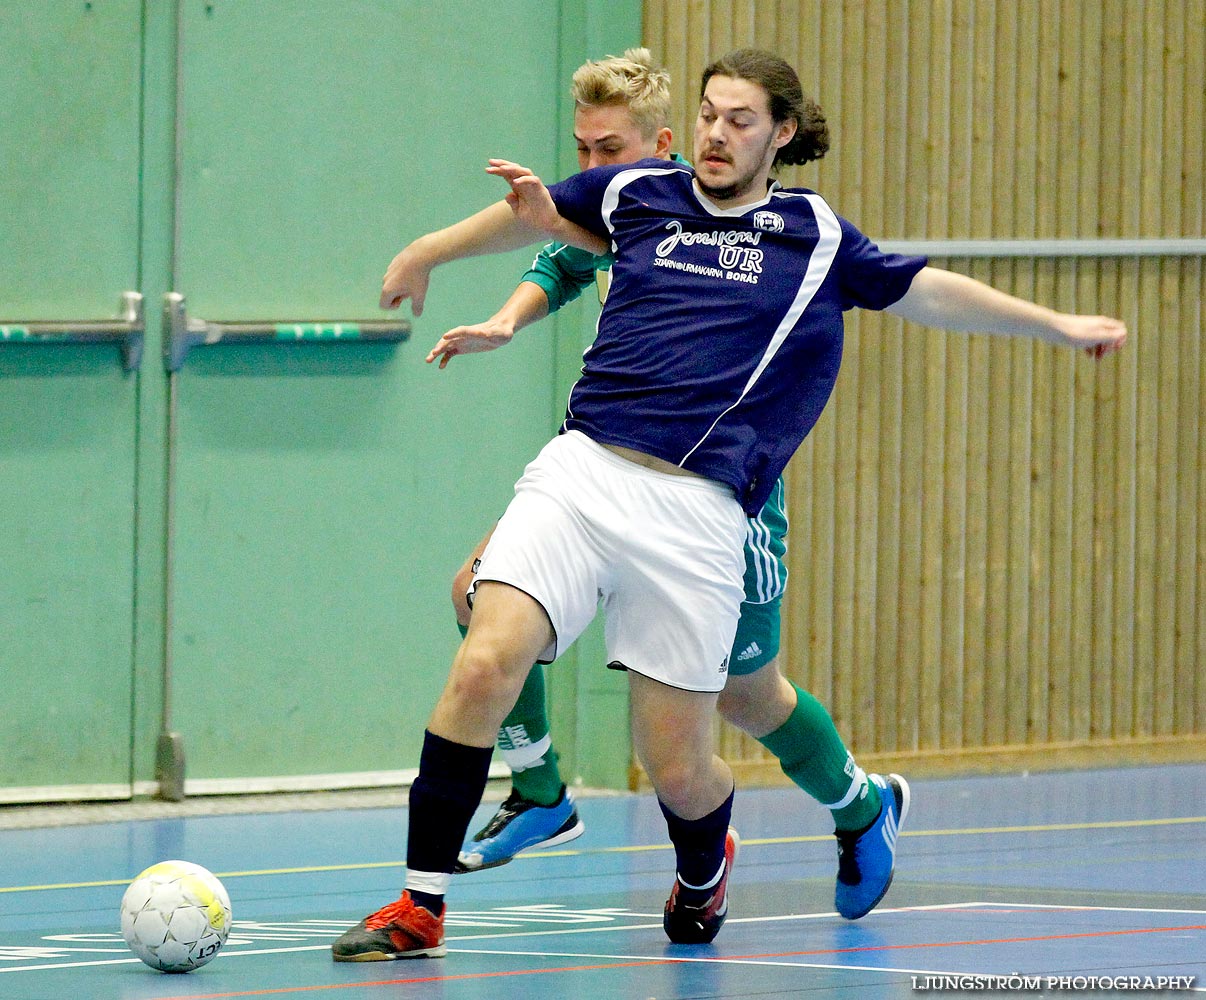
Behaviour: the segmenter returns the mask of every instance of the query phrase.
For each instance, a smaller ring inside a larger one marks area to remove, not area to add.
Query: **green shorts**
[[[729,660],[729,674],[748,675],[768,664],[778,654],[780,641],[780,610],[788,574],[785,561],[787,525],[784,484],[780,477],[762,511],[748,522],[745,549],[745,599],[741,606],[741,614]]]

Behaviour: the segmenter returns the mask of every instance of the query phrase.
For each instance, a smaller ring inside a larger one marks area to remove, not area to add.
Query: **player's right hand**
[[[417,241],[407,247],[392,260],[384,276],[379,306],[384,309],[397,309],[405,299],[410,299],[412,312],[415,317],[421,316],[429,283],[431,267],[423,261],[421,253],[416,248]]]

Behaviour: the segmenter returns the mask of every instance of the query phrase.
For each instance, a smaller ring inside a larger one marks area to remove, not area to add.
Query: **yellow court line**
[[[1057,832],[1198,824],[1206,823],[1206,816],[1154,819],[1145,819],[1015,826],[909,831],[901,831],[901,837],[924,837],[1021,833]],[[298,867],[214,873],[220,878],[227,878],[367,870],[404,867],[404,860],[393,861]],[[673,849],[672,845],[667,843],[577,850],[544,851],[519,855],[516,860],[537,860],[541,858],[583,856],[617,853],[638,853]],[[89,888],[128,885],[131,878],[83,882],[0,887],[0,894],[7,893]],[[829,841],[833,834],[794,837],[742,839],[743,846],[765,846]]]
[[[394,867],[404,867],[404,861],[389,861],[385,862],[364,863],[257,870],[215,873],[220,878],[311,873],[339,871],[367,870]],[[0,893],[88,888],[95,887],[122,886],[130,884],[131,878],[122,879],[102,880],[86,882],[0,887]]]
[[[943,830],[901,831],[900,837],[923,837],[1012,833],[1028,833],[1180,825],[1206,823],[1206,816],[1156,819],[1146,819],[1018,826],[949,829]],[[585,850],[541,851],[537,854],[519,855],[516,860],[533,859],[540,857],[549,857],[631,852],[671,849],[671,844],[627,846]],[[772,838],[742,838],[742,846],[760,846],[818,842],[826,842],[832,839],[833,834]]]

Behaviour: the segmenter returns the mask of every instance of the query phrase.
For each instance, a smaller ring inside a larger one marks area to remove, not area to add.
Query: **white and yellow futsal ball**
[[[188,862],[173,860],[152,865],[134,879],[124,894],[120,909],[121,928],[124,939],[137,957],[153,968],[169,973],[189,972],[206,964],[216,956],[228,937],[232,916],[229,897],[221,882],[207,869]]]

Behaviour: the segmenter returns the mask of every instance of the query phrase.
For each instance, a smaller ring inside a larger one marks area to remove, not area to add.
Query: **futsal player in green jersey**
[[[784,561],[787,526],[783,479],[779,480],[763,510],[748,522],[745,549],[745,597],[728,667],[728,681],[717,705],[723,717],[767,746],[796,784],[833,813],[842,861],[835,903],[843,915],[856,920],[882,899],[891,870],[859,872],[853,844],[881,819],[881,787],[889,788],[900,801],[898,823],[907,811],[908,786],[899,776],[868,776],[856,765],[822,704],[782,676],[778,662],[781,602],[788,574]],[[463,847],[456,871],[467,872],[503,865],[521,851],[556,846],[580,836],[585,829],[560,773],[547,715],[543,667],[536,663],[499,733],[498,748],[512,771],[512,792],[490,821]],[[633,162],[645,157],[680,159],[671,153],[669,76],[652,66],[649,51],[638,49],[584,65],[574,74],[575,129],[580,169]],[[460,328],[480,342],[484,333],[493,347],[508,342],[518,330],[571,302],[597,279],[603,289],[613,260],[556,242],[541,251],[507,303],[485,323]],[[471,611],[466,598],[477,562],[490,537],[487,533],[455,577],[452,596],[462,634],[467,628]]]

